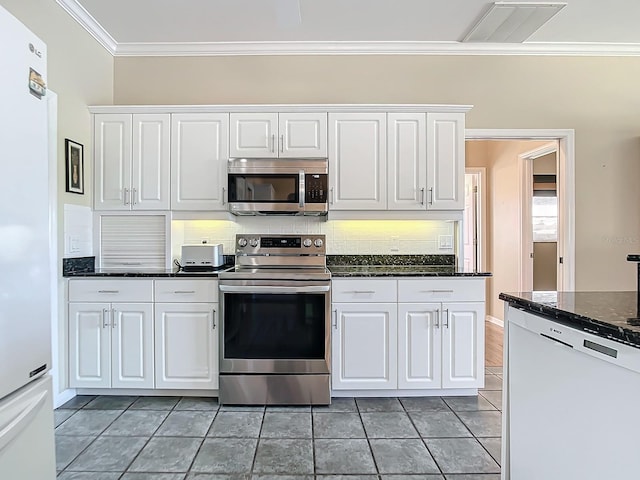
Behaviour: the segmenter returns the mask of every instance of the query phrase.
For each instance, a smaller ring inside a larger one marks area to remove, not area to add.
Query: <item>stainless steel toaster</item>
[[[206,270],[221,266],[224,264],[223,244],[199,244],[197,245],[183,245],[181,252],[181,263],[183,267],[188,270]]]

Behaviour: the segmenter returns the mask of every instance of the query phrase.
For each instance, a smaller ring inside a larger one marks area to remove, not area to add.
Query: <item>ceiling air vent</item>
[[[523,42],[568,4],[556,2],[549,3],[527,2],[494,2],[488,10],[472,28],[461,42],[519,43]]]

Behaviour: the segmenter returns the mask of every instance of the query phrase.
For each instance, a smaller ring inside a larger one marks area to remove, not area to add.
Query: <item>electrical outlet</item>
[[[439,235],[438,239],[439,249],[452,249],[453,247],[453,236],[451,235]]]
[[[208,237],[203,237],[199,240],[201,240],[200,244],[208,244],[210,240],[210,238]]]
[[[392,236],[391,239],[391,246],[390,251],[393,252],[398,252],[400,251],[399,246],[399,237],[397,236]]]

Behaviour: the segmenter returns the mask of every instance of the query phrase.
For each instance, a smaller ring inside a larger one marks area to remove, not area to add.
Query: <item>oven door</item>
[[[325,280],[320,281],[266,280],[222,280],[220,284],[221,327],[219,340],[220,350],[220,373],[258,373],[263,374],[330,373],[330,282]]]

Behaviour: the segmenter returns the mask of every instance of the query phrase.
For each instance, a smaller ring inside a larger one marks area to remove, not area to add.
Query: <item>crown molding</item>
[[[226,56],[259,55],[520,55],[543,56],[640,56],[640,44],[616,44],[570,43],[558,44],[529,42],[520,44],[441,42],[219,42],[215,43],[121,43],[117,45],[115,56]]]
[[[59,5],[75,20],[111,54],[115,56],[117,52],[118,43],[76,0],[55,0]]]
[[[125,113],[129,114],[140,113],[226,113],[230,112],[239,113],[244,112],[248,113],[267,112],[273,113],[284,112],[288,113],[301,112],[317,112],[322,113],[339,112],[343,113],[348,112],[392,112],[405,113],[409,112],[422,113],[438,112],[459,113],[466,113],[474,106],[470,105],[413,104],[265,104],[255,105],[246,104],[242,105],[108,105],[88,106],[89,112],[93,114],[108,113]]]
[[[425,42],[418,41],[358,42],[333,42],[327,41],[305,42],[224,42],[144,43],[119,43],[75,0],[56,0],[58,4],[109,52],[115,57],[140,56],[207,56],[278,55],[515,55],[548,56],[640,56],[640,44],[614,43],[553,43],[531,42],[511,44],[501,43]]]

